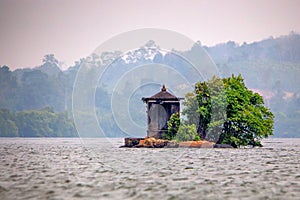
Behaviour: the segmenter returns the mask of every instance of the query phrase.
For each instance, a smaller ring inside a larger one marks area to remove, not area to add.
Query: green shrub
[[[200,139],[200,138],[197,133],[196,126],[195,124],[189,125],[183,122],[182,121],[181,127],[180,125],[177,133],[174,139],[179,142],[184,141],[190,141]]]
[[[167,133],[166,133],[162,135],[162,138],[166,140],[173,140],[176,135],[177,132],[180,125],[180,122],[179,113],[175,113],[173,114],[172,114],[168,122],[168,129]]]

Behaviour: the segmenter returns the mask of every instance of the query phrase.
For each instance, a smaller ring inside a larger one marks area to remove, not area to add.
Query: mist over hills
[[[15,130],[13,136],[48,136],[45,131],[41,133],[38,129],[32,130],[30,134],[23,130],[27,127],[21,127],[19,114],[23,116],[30,110],[43,110],[48,113],[39,121],[40,112],[33,114],[37,116],[34,123],[40,123],[41,127],[48,126],[52,136],[72,136],[69,121],[67,135],[63,135],[65,130],[60,124],[59,134],[56,135],[52,123],[58,119],[53,116],[58,113],[66,120],[67,115],[72,122],[72,91],[77,72],[82,64],[88,63],[95,67],[111,61],[117,59],[104,77],[104,84],[97,86],[95,96],[95,105],[97,114],[101,120],[102,126],[109,137],[119,137],[125,135],[115,123],[112,115],[107,114],[110,106],[111,91],[108,89],[112,83],[116,82],[125,70],[144,64],[156,63],[173,66],[191,78],[193,74],[188,63],[171,53],[162,54],[159,49],[159,45],[150,40],[145,46],[120,58],[121,52],[107,52],[101,55],[94,54],[86,58],[81,59],[64,71],[59,68],[59,63],[53,54],[45,55],[42,65],[31,69],[19,69],[12,71],[6,66],[0,67],[0,107],[2,111],[0,117],[0,136],[10,136],[9,130]],[[247,87],[263,95],[266,104],[275,113],[275,137],[300,137],[300,129],[298,125],[300,120],[300,35],[292,32],[288,35],[275,38],[270,37],[261,41],[240,45],[232,41],[211,47],[203,46],[218,68],[222,77],[227,77],[233,74],[241,74],[244,78]],[[138,106],[132,108],[132,117],[144,126],[145,116],[144,106],[140,100],[131,102]],[[147,93],[153,94],[159,90],[159,86]],[[134,96],[148,95],[143,93]],[[185,53],[192,53],[191,51]]]
[[[232,73],[241,73],[247,82],[248,87],[266,90],[271,90],[275,87],[279,87],[278,83],[280,82],[280,87],[286,91],[299,92],[299,80],[298,78],[300,66],[300,35],[292,32],[288,35],[275,38],[271,37],[258,42],[247,44],[246,43],[239,45],[232,41],[211,47],[204,47],[211,56],[218,66],[221,72],[224,76],[228,76]]]
[[[300,48],[299,50],[300,42],[300,35],[292,32],[288,35],[281,36],[277,38],[272,37],[257,42],[249,43],[251,44],[243,43],[241,46],[233,41],[228,41],[227,43],[223,43],[210,47],[205,46],[204,48],[208,50],[209,53],[213,56],[215,60],[226,62],[237,61],[265,60],[275,61],[282,62],[300,62]]]

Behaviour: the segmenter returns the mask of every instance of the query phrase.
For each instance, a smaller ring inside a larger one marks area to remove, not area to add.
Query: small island
[[[177,97],[168,92],[164,84],[160,92],[150,97],[142,97],[143,102],[147,104],[147,137],[143,138],[125,138],[123,147],[138,148],[144,147],[145,148],[237,148],[243,146],[261,147],[261,139],[266,138],[273,133],[274,116],[264,105],[262,96],[247,89],[241,76],[236,76],[232,75],[232,77],[226,78],[221,78],[213,77],[210,81],[196,83],[194,93],[188,93],[185,98]],[[182,113],[186,116],[184,120],[180,118],[180,100],[184,100],[183,104],[185,107]]]

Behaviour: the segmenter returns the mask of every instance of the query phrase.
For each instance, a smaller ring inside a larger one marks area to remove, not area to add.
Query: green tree
[[[6,109],[0,109],[0,137],[14,137],[18,136],[18,129],[16,125],[13,120],[14,118],[14,113],[13,113]]]
[[[52,64],[53,66],[53,64],[58,66],[59,62],[58,61],[55,57],[54,54],[48,54],[44,56],[43,61],[44,64]]]
[[[198,126],[197,131],[202,139],[205,139],[214,141],[218,139],[220,132],[220,128],[224,122],[226,115],[226,100],[225,96],[226,96],[224,87],[223,80],[214,76],[212,79],[206,82],[200,82],[195,84],[195,91],[197,106],[193,106],[192,110],[188,111],[184,111],[184,113],[197,113],[197,115],[193,114],[187,115],[189,122],[194,121],[198,122]],[[196,118],[198,114],[198,119]],[[189,108],[185,108],[188,110]]]
[[[52,108],[46,107],[40,110],[32,110],[24,111],[17,113],[14,119],[13,119],[16,123],[18,130],[19,136],[24,137],[69,137],[76,136],[76,131],[72,120],[68,118],[67,112],[55,113]]]
[[[16,99],[17,93],[17,86],[18,86],[16,78],[7,66],[3,66],[1,67],[0,68],[0,102],[1,108],[14,109],[15,105],[18,103]]]
[[[169,140],[173,140],[176,135],[177,132],[180,126],[180,120],[179,113],[175,113],[173,114],[172,114],[168,122],[168,129],[167,133],[165,133],[162,135],[163,139]]]
[[[261,146],[260,142],[262,138],[266,138],[273,133],[274,116],[264,105],[263,99],[259,94],[254,93],[245,86],[243,79],[240,75],[236,76],[232,75],[232,77],[220,79],[222,78],[213,77],[213,79],[206,82],[198,83],[195,86],[195,93],[198,104],[198,109],[186,107],[184,111],[187,115],[188,121],[195,121],[193,113],[199,113],[199,122],[197,131],[201,138],[214,141],[218,143],[224,143],[233,145],[235,147],[247,145]],[[191,104],[191,102],[187,102],[187,104]]]
[[[178,131],[175,136],[174,139],[179,142],[183,141],[187,141],[198,140],[200,139],[197,133],[196,125],[194,124],[189,125],[184,122],[181,122],[183,123],[179,126]]]
[[[188,116],[187,121],[188,124],[199,124],[199,118],[200,116],[198,110],[198,104],[197,99],[195,94],[191,92],[192,93],[187,93],[185,96],[185,100],[183,101],[183,105],[187,108],[182,111],[182,115]]]
[[[196,125],[194,124],[189,124],[185,121],[182,119],[180,119],[179,113],[175,113],[171,115],[171,117],[168,122],[168,132],[164,134],[163,135],[163,139],[170,140],[175,140],[179,142],[184,141],[190,141],[195,140],[197,141],[201,139],[197,133]]]

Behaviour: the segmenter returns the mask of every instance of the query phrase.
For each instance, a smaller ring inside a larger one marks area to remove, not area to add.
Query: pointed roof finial
[[[164,92],[167,90],[165,86],[165,84],[163,84],[161,91]]]

